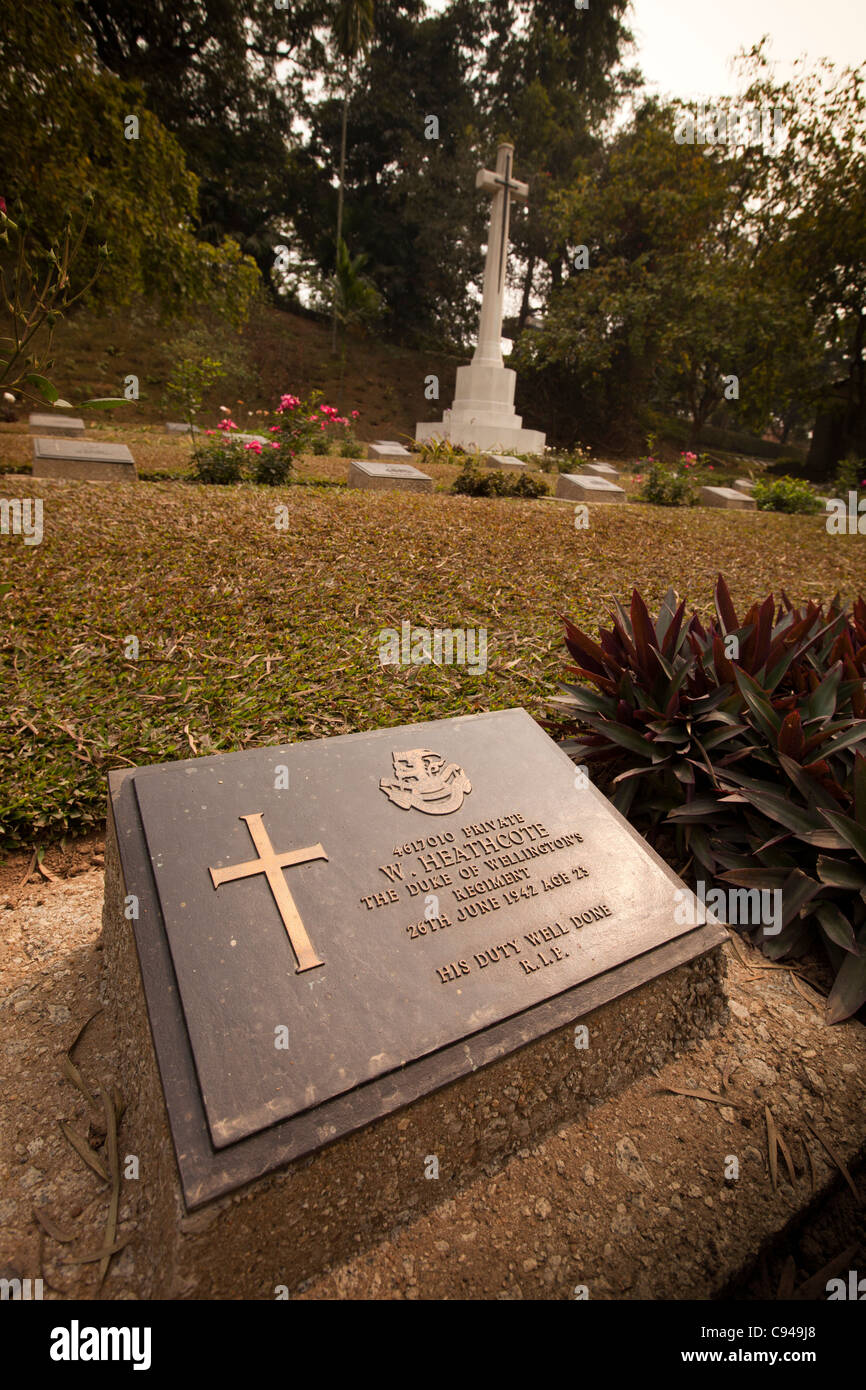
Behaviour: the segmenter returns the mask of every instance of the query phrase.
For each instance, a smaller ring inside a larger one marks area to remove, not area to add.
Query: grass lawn
[[[0,744],[3,760],[0,829],[5,845],[79,832],[104,821],[107,769],[518,705],[541,717],[565,665],[558,614],[567,612],[585,625],[603,620],[612,595],[626,600],[635,584],[653,607],[671,584],[703,614],[709,613],[715,575],[724,572],[738,607],[783,587],[792,599],[850,597],[863,585],[866,544],[861,536],[828,536],[823,518],[707,510],[592,506],[589,530],[575,531],[571,506],[547,501],[475,500],[440,494],[366,493],[334,487],[210,488],[166,481],[116,487],[0,479],[0,496],[44,498],[44,541],[32,547],[15,535],[0,535]],[[379,631],[406,622],[427,627],[488,629],[488,671],[480,677],[461,667],[381,667]],[[311,458],[300,475],[345,477],[345,463]],[[164,436],[152,444],[162,457],[185,446]],[[288,505],[288,530],[275,529],[276,507]],[[139,639],[138,660],[124,656],[128,636]]]

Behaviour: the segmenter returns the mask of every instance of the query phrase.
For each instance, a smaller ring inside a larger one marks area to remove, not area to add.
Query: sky
[[[737,86],[730,62],[739,50],[751,48],[766,32],[772,36],[770,57],[778,65],[774,75],[782,81],[791,75],[793,60],[803,53],[812,61],[825,56],[842,65],[866,62],[866,0],[633,0],[627,21],[636,39],[635,59],[644,71],[649,91],[690,101],[737,92]],[[449,0],[427,0],[430,10],[444,10]]]
[[[692,100],[735,92],[739,89],[730,62],[739,49],[750,48],[765,33],[771,34],[770,57],[775,65],[775,76],[782,81],[791,75],[794,60],[804,53],[811,62],[826,56],[840,65],[857,65],[866,60],[866,0],[715,0],[633,0],[628,22],[636,41],[636,61],[643,69],[650,91]]]

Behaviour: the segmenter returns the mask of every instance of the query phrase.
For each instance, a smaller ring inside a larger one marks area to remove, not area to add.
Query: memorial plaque
[[[127,446],[117,443],[100,443],[83,440],[50,439],[37,436],[33,440],[33,475],[52,478],[91,481],[136,481],[137,475],[133,457]]]
[[[165,428],[167,432],[175,434],[199,434],[202,432],[200,427],[194,425],[191,427],[187,422],[166,422]]]
[[[31,413],[29,417],[29,425],[31,432],[47,435],[74,437],[81,437],[85,431],[85,424],[83,419],[67,416],[57,413]]]
[[[350,463],[348,481],[350,487],[375,490],[402,490],[424,492],[433,492],[433,479],[410,464],[354,460]]]
[[[276,1129],[283,1145],[296,1124],[308,1149],[476,1068],[485,1060],[486,1040],[495,1033],[499,1057],[555,1026],[545,1009],[560,997],[567,1016],[581,1016],[580,987],[640,957],[642,981],[664,972],[664,948],[684,937],[676,963],[703,953],[723,938],[674,910],[680,881],[523,710],[518,709],[111,773],[110,789],[125,890],[143,905],[135,929],[148,1006],[181,1168],[192,1163],[200,1191],[203,1166],[229,1171],[228,1153]],[[197,1091],[203,1132],[189,1141],[190,1090]],[[179,1068],[177,1053],[189,1046],[189,1064]],[[286,1029],[287,1046],[274,1046],[278,1029]]]
[[[381,440],[368,445],[368,451],[374,460],[381,460],[389,458],[410,459],[412,454],[402,445],[398,442],[394,441]]]
[[[619,477],[619,472],[614,466],[607,462],[600,461],[593,463],[588,463],[585,466],[587,472],[613,480]]]
[[[557,480],[556,497],[568,500],[613,503],[625,502],[627,494],[624,489],[611,482],[608,478],[589,474],[560,474]]]
[[[741,510],[756,510],[756,500],[746,492],[722,486],[702,486],[699,491],[699,503],[705,506]]]

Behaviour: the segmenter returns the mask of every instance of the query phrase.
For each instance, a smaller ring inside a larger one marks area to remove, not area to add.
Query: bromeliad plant
[[[594,640],[565,618],[566,646],[576,662],[575,673],[589,684],[564,686],[556,706],[571,716],[579,734],[564,745],[578,759],[607,765],[613,803],[650,833],[674,829],[679,854],[704,875],[748,888],[782,890],[783,924],[779,935],[759,939],[771,958],[803,954],[818,938],[838,974],[828,1002],[828,1022],[841,1021],[866,1003],[866,601],[857,597],[850,612],[835,599],[828,607],[810,602],[795,608],[785,594],[777,608],[771,595],[739,619],[722,576],[715,588],[716,619],[705,628],[695,613],[685,622],[685,605],[669,590],[655,622],[636,590],[628,613],[616,602],[612,625]]]

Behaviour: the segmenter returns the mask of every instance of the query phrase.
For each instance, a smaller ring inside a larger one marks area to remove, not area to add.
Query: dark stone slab
[[[135,894],[141,907],[134,934],[186,1200],[193,1204],[238,1185],[507,1054],[621,993],[719,945],[722,928],[676,923],[674,898],[680,882],[593,786],[576,783],[574,766],[523,710],[514,710],[111,774],[109,781],[124,895]],[[237,870],[266,852],[268,839],[278,859],[270,874]],[[275,1034],[286,1028],[288,1048],[275,1047]]]

